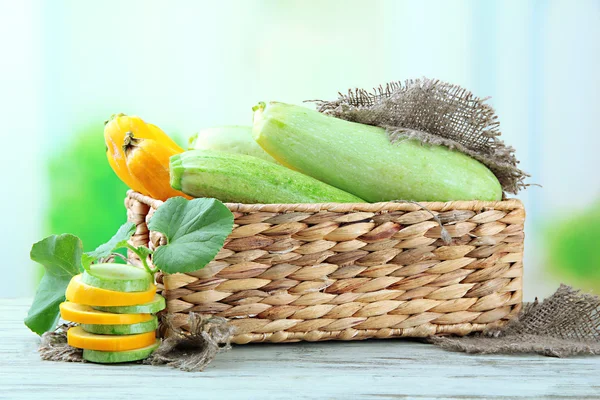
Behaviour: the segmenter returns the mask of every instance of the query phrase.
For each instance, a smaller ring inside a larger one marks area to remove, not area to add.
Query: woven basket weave
[[[497,202],[468,201],[423,203],[441,222],[453,240],[448,244],[441,240],[441,228],[430,213],[413,204],[401,203],[349,204],[226,204],[235,216],[234,230],[214,260],[201,270],[186,274],[159,275],[157,279],[175,326],[186,328],[188,312],[218,315],[228,319],[237,328],[233,343],[311,341],[403,337],[422,337],[444,334],[462,335],[505,323],[521,309],[525,209],[520,201],[511,199]],[[162,202],[130,191],[125,201],[129,220],[138,225],[131,244],[155,248],[166,242],[157,232],[148,232],[147,222]],[[130,262],[139,262],[130,253]]]

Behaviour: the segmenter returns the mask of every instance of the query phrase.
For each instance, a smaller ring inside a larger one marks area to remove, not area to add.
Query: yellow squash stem
[[[127,168],[125,157],[121,146],[114,143],[112,138],[110,137],[104,139],[107,147],[107,157],[109,164],[118,177],[130,188],[142,194],[147,194],[147,191],[142,184],[136,181],[130,174]]]

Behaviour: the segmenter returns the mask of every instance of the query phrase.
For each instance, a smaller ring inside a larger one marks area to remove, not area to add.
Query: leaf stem
[[[113,259],[115,258],[119,258],[125,262],[126,264],[128,261],[128,259],[122,254],[115,252],[113,252],[108,258],[113,257]]]
[[[142,252],[132,245],[128,243],[126,244],[127,248],[136,254],[140,259],[141,260],[143,265],[147,272],[153,275],[158,271],[158,268],[154,269],[150,268],[148,264],[146,259],[147,255]]]

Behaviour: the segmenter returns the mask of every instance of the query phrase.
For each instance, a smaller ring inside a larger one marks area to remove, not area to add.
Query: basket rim
[[[379,202],[377,203],[308,203],[286,204],[254,204],[232,203],[224,203],[230,211],[235,212],[317,212],[321,211],[340,212],[349,212],[353,211],[364,212],[399,211],[418,211],[423,209],[416,204],[399,202]],[[431,211],[441,212],[455,210],[466,210],[475,211],[487,208],[496,210],[509,211],[517,209],[524,209],[523,203],[518,198],[511,198],[499,201],[481,201],[477,200],[465,201],[435,202],[417,202]],[[128,190],[127,196],[156,209],[164,202],[131,190]]]

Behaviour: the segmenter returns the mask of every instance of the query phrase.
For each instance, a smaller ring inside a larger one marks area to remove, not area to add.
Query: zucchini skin
[[[415,140],[405,140],[394,144],[390,143],[384,129],[337,119],[303,107],[276,102],[255,106],[253,135],[258,144],[281,164],[360,197],[369,202],[400,200],[429,201],[482,200],[486,201],[501,200],[503,190],[498,180],[491,171],[477,160],[443,146],[423,144]]]
[[[129,306],[91,306],[96,310],[119,314],[139,314],[137,313],[152,314],[157,313],[162,310],[166,308],[166,300],[160,294],[155,294],[154,299],[150,302],[144,304]]]
[[[130,362],[144,359],[150,356],[159,346],[161,342],[158,338],[153,345],[142,348],[133,350],[112,352],[108,351],[103,351],[83,349],[83,358],[88,361],[96,363],[110,364],[117,363]]]
[[[235,202],[251,204],[296,203],[316,203],[327,202],[350,203],[365,202],[362,199],[310,177],[284,167],[255,157],[208,150],[193,150],[172,156],[170,160],[171,182],[172,187],[194,197],[213,197],[224,202]]]
[[[95,334],[112,335],[126,335],[150,332],[158,329],[158,320],[155,315],[151,320],[133,324],[126,324],[116,325],[112,324],[108,325],[100,324],[79,324],[84,331]]]
[[[203,129],[190,139],[190,145],[188,150],[212,150],[225,152],[235,154],[244,154],[260,158],[275,163],[277,162],[255,142],[252,136],[252,126],[220,126],[216,127]]]
[[[88,285],[104,289],[122,292],[130,292],[147,291],[153,283],[153,279],[151,275],[144,270],[130,265],[104,263],[102,264],[95,264],[90,266],[90,271],[84,271],[82,274],[82,282]]]

